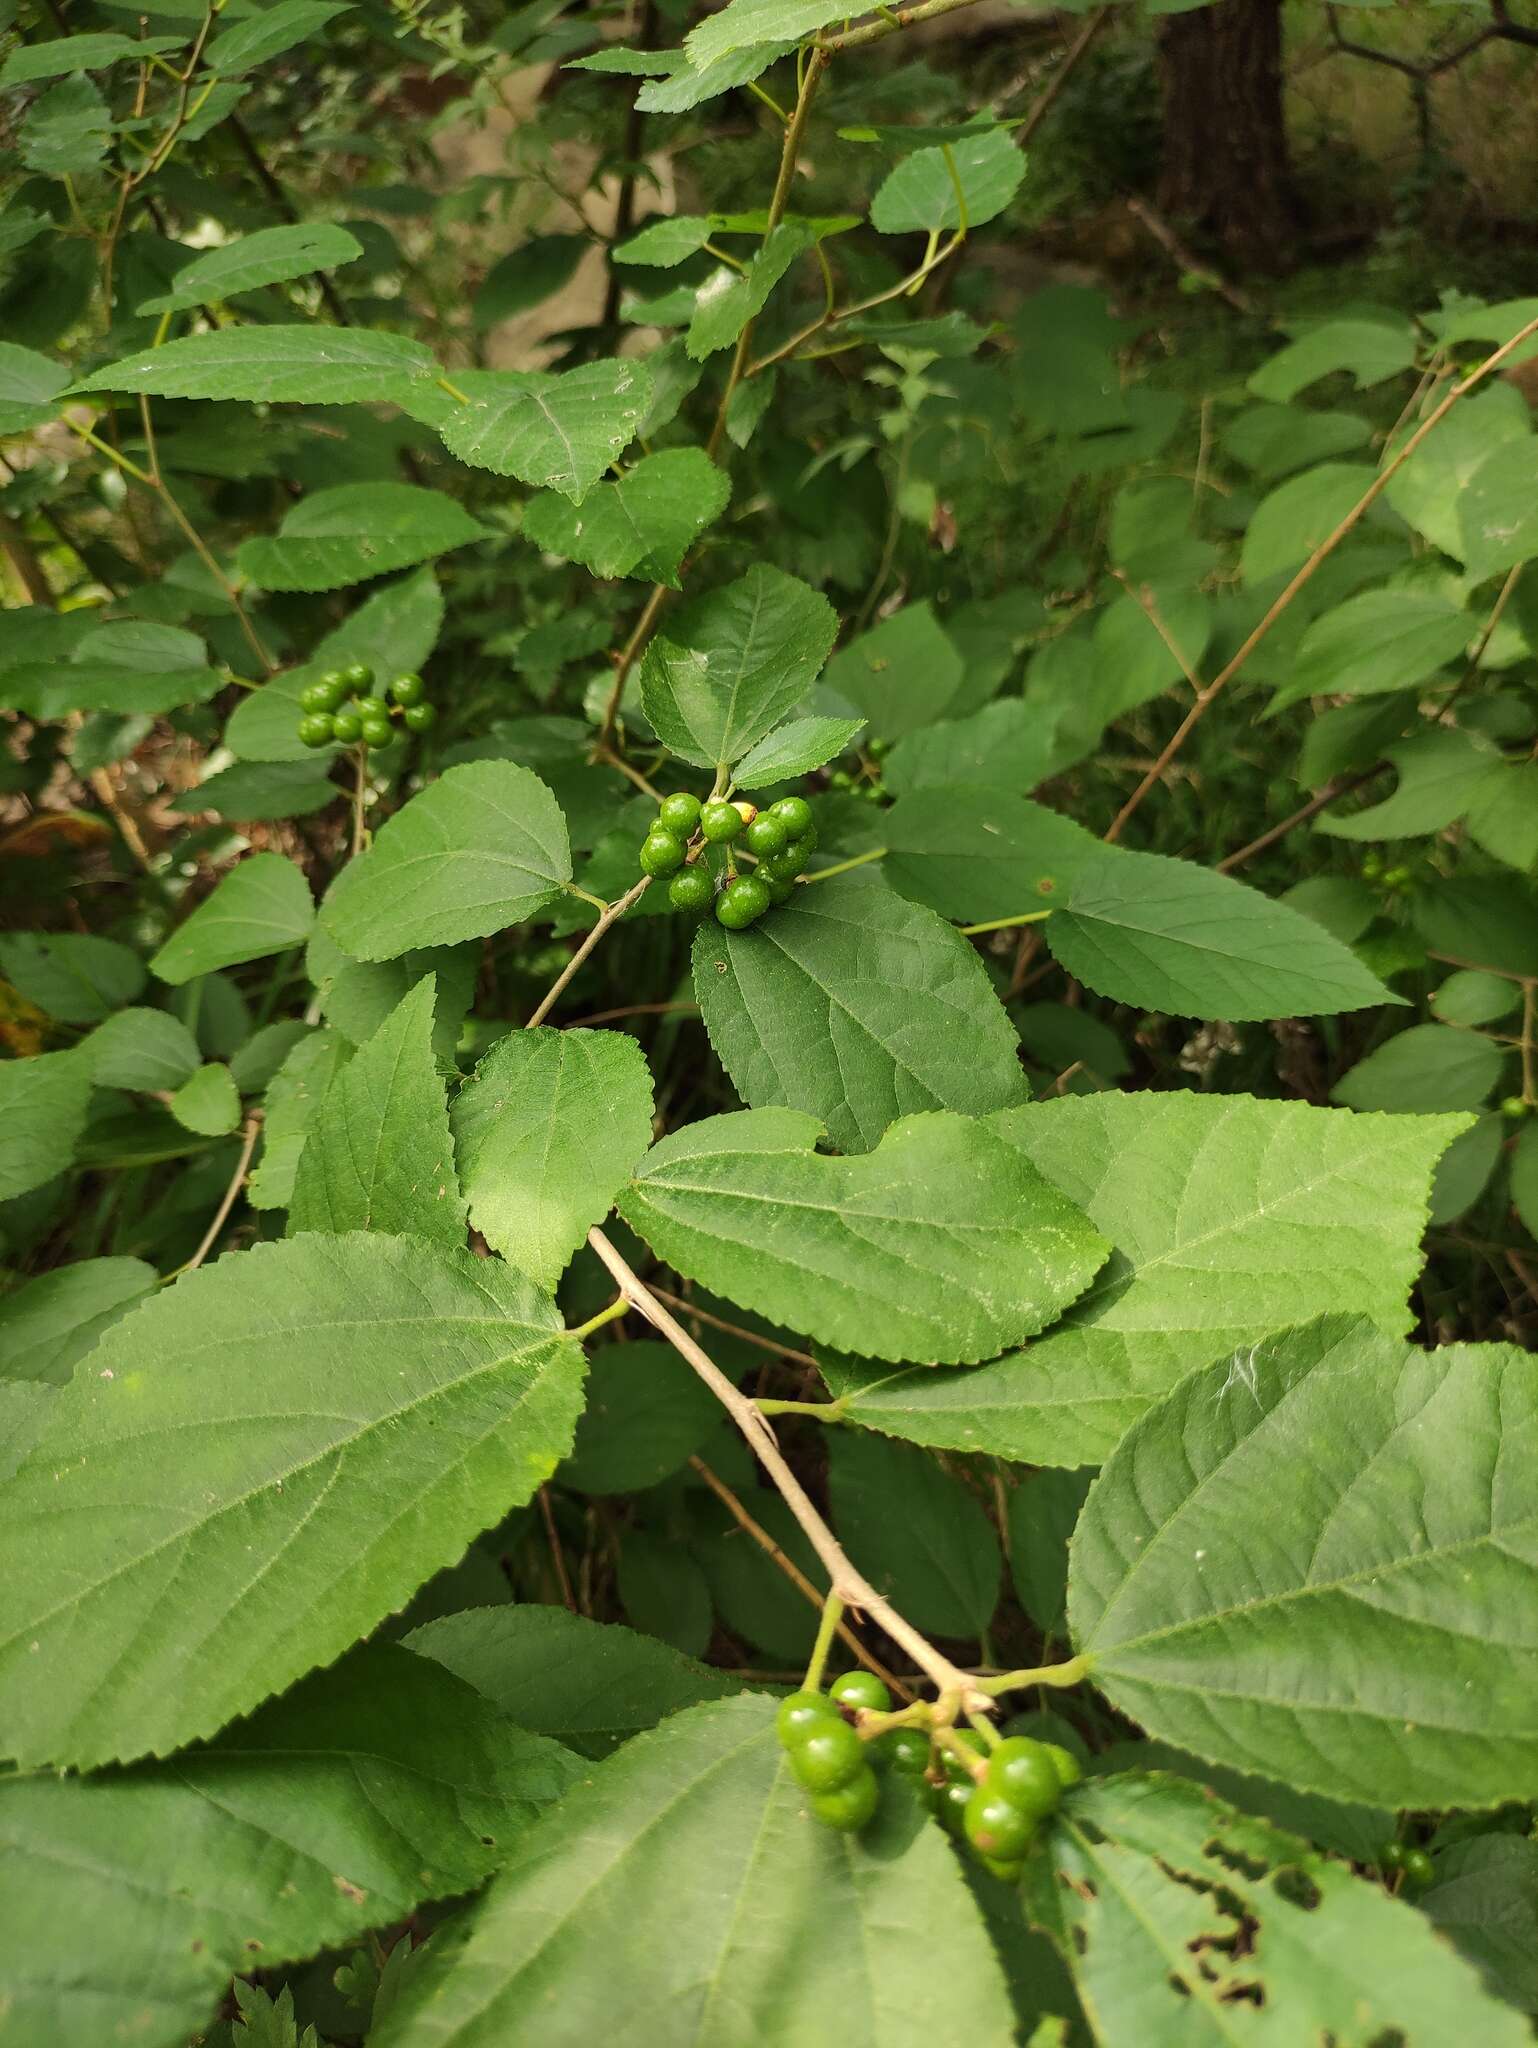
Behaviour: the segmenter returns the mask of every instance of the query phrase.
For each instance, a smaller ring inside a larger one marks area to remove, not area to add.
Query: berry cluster
[[[873,1816],[878,1800],[877,1768],[888,1768],[913,1781],[948,1832],[966,1840],[993,1874],[1009,1883],[1019,1882],[1028,1850],[1040,1826],[1082,1774],[1077,1760],[1063,1747],[1026,1737],[1004,1738],[990,1750],[972,1729],[953,1731],[941,1746],[922,1727],[898,1726],[865,1738],[846,1715],[887,1714],[892,1706],[886,1686],[867,1672],[853,1672],[836,1681],[827,1694],[801,1689],[780,1703],[776,1726],[793,1775],[810,1796],[812,1811],[825,1824],[844,1831],[859,1830]]]
[[[1380,1868],[1391,1883],[1397,1878],[1408,1891],[1419,1892],[1430,1886],[1435,1874],[1432,1859],[1424,1849],[1405,1845],[1395,1838],[1383,1843],[1379,1853]]]
[[[337,743],[383,749],[396,738],[395,719],[411,732],[424,734],[436,722],[436,708],[427,700],[424,680],[416,673],[403,673],[389,682],[386,694],[377,693],[375,673],[369,665],[360,663],[325,673],[301,692],[302,715],[296,731],[304,745],[315,748]]]
[[[686,791],[666,796],[642,846],[638,862],[644,874],[657,879],[670,878],[668,893],[673,908],[701,915],[713,905],[717,922],[734,931],[748,928],[772,906],[789,900],[796,878],[804,872],[817,843],[810,806],[801,797],[784,797],[761,812],[750,801],[713,798],[703,802]],[[711,872],[698,862],[708,846],[720,846],[726,852],[726,877],[719,893]],[[738,844],[756,859],[753,873],[738,873],[736,863]]]

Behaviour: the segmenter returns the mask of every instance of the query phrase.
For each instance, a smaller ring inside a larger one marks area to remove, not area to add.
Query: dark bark
[[[1157,33],[1164,127],[1159,206],[1170,217],[1213,238],[1230,268],[1278,272],[1292,263],[1302,216],[1289,160],[1282,96],[1281,0],[1218,0],[1213,4],[1161,18]]]

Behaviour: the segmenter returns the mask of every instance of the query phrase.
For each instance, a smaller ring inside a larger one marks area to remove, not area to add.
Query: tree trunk
[[[1289,162],[1282,98],[1281,0],[1218,0],[1160,20],[1157,45],[1164,128],[1159,204],[1166,214],[1213,237],[1233,268],[1278,272],[1292,264],[1301,213]]]

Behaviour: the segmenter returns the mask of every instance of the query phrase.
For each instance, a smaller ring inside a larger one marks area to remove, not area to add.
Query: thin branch
[[[816,1370],[816,1360],[811,1354],[782,1345],[699,1308],[695,1303],[654,1285],[653,1290],[657,1298],[678,1311],[727,1335],[808,1369]]]
[[[569,1611],[576,1613],[578,1608],[555,1522],[547,1485],[537,1489],[542,1518],[563,1603]]]
[[[825,39],[818,47],[822,52],[835,53],[870,45],[908,28],[976,4],[976,0],[917,0],[917,4],[888,10],[881,18],[839,35]]]
[[[1216,872],[1228,873],[1279,841],[1299,825],[1307,822],[1340,797],[1356,790],[1379,775],[1388,764],[1381,762],[1353,776],[1334,779],[1299,809],[1255,839],[1217,863]]]
[[[624,895],[609,905],[581,943],[529,1019],[527,1029],[540,1025],[561,994],[603,936],[641,896],[649,885],[651,877],[645,876]]]
[[[1100,8],[1086,20],[1077,37],[1053,72],[1042,92],[1013,137],[1020,149],[1026,147],[1083,58],[1111,18],[1113,10],[1109,5]]]
[[[631,669],[650,637],[669,594],[669,585],[657,584],[653,588],[640,615],[616,662],[615,674],[595,748],[595,756],[601,758],[611,755],[611,743],[625,685]]]
[[[243,1131],[241,1148],[234,1172],[207,1231],[191,1258],[183,1265],[164,1277],[167,1282],[200,1267],[217,1240],[243,1186],[263,1119],[263,1111],[255,1108],[247,1117]]]

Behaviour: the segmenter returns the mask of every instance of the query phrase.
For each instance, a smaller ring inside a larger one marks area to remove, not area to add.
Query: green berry
[[[1081,1765],[1072,1752],[1061,1745],[1043,1742],[1042,1746],[1052,1763],[1062,1787],[1066,1789],[1078,1783],[1083,1775]]]
[[[772,903],[777,906],[790,902],[796,892],[794,883],[764,878],[769,889]]]
[[[333,720],[335,739],[344,744],[354,744],[362,737],[362,720],[356,711],[350,709],[336,714]]]
[[[365,692],[371,689],[374,681],[374,671],[370,665],[362,663],[354,663],[346,667],[340,672],[342,682],[346,688],[355,692]]]
[[[758,871],[764,879],[773,882],[792,883],[802,871],[803,864],[797,853],[796,848],[792,846],[763,858],[760,862]]]
[[[396,703],[403,707],[412,707],[422,703],[426,695],[426,686],[421,676],[414,672],[408,672],[395,678],[389,685],[389,693]]]
[[[776,1727],[782,1745],[790,1747],[816,1726],[839,1719],[837,1710],[826,1695],[804,1688],[791,1694],[781,1701],[776,1713]]]
[[[923,1777],[928,1767],[930,1751],[929,1739],[919,1730],[912,1728],[895,1728],[874,1739],[869,1746],[875,1760],[886,1764],[903,1776],[918,1779]]]
[[[335,723],[328,714],[317,712],[310,712],[300,719],[297,729],[298,737],[306,747],[317,748],[330,744],[335,736]]]
[[[962,1782],[950,1781],[935,1789],[932,1795],[932,1803],[937,1817],[946,1831],[959,1838],[964,1834],[966,1813],[973,1789],[970,1781]]]
[[[710,874],[701,867],[689,867],[675,874],[669,885],[669,901],[674,909],[691,913],[702,913],[709,908],[714,894],[714,887]]]
[[[964,1812],[964,1827],[968,1840],[984,1854],[1009,1860],[1022,1857],[1034,1836],[1036,1823],[998,1789],[986,1782],[973,1789]]]
[[[746,829],[745,842],[749,850],[761,858],[781,852],[789,842],[791,836],[782,821],[771,813],[759,814]]]
[[[970,1789],[975,1781],[970,1771],[950,1746],[944,1746],[942,1750],[944,1766],[948,1777]],[[961,1728],[953,1731],[954,1737],[964,1748],[975,1756],[984,1754],[986,1746],[981,1736],[972,1728]]]
[[[882,1713],[890,1712],[892,1705],[890,1692],[884,1683],[871,1672],[856,1669],[837,1679],[829,1689],[829,1696],[842,1706]]]
[[[394,736],[394,731],[387,716],[372,714],[366,710],[360,715],[361,737],[364,746],[377,749],[389,746]]]
[[[1424,1849],[1412,1848],[1405,1850],[1403,1856],[1403,1873],[1407,1888],[1417,1891],[1423,1890],[1432,1883],[1435,1874],[1432,1859]]]
[[[404,726],[413,733],[423,733],[431,729],[436,722],[437,716],[436,707],[427,701],[408,705],[403,709],[402,718]]]
[[[815,1794],[835,1791],[869,1769],[863,1744],[854,1729],[841,1719],[831,1716],[797,1736],[787,1750],[792,1772],[804,1789]]]
[[[1404,1868],[1405,1852],[1404,1845],[1395,1838],[1384,1842],[1379,1851],[1378,1859],[1380,1866],[1385,1873],[1391,1875],[1401,1872]]]
[[[988,1758],[987,1781],[989,1789],[1011,1803],[1022,1815],[1040,1817],[1050,1813],[1060,1802],[1063,1785],[1056,1766],[1045,1745],[1028,1737],[1010,1737],[1001,1742]]]
[[[681,838],[689,839],[700,823],[701,807],[699,799],[688,792],[678,792],[665,797],[659,809],[658,824]]]
[[[684,845],[675,835],[659,827],[653,827],[648,833],[640,850],[639,863],[643,873],[655,877],[663,877],[673,874],[682,866],[685,855]]]
[[[1011,1886],[1018,1885],[1024,1873],[1025,1865],[1024,1859],[1003,1859],[980,1854],[980,1860],[988,1871],[1001,1881]]]
[[[715,911],[718,922],[730,930],[742,930],[754,923],[770,907],[772,900],[769,885],[757,877],[743,875],[731,882],[716,900]]]
[[[334,698],[327,682],[317,681],[308,685],[301,691],[299,701],[303,711],[313,714],[327,713],[334,710],[339,699]]]
[[[712,800],[701,807],[700,828],[706,840],[716,843],[728,843],[738,837],[743,828],[743,818],[734,804],[721,800]]]
[[[866,1766],[846,1784],[830,1792],[814,1794],[810,1802],[813,1813],[821,1823],[842,1832],[854,1832],[865,1826],[873,1816],[878,1802],[879,1788],[874,1772]]]
[[[1522,1096],[1513,1095],[1502,1099],[1499,1106],[1502,1116],[1518,1121],[1529,1114],[1529,1106]]]
[[[813,816],[810,806],[802,797],[790,796],[779,800],[770,807],[770,815],[777,817],[785,827],[788,839],[796,839],[805,835],[812,826]]]

